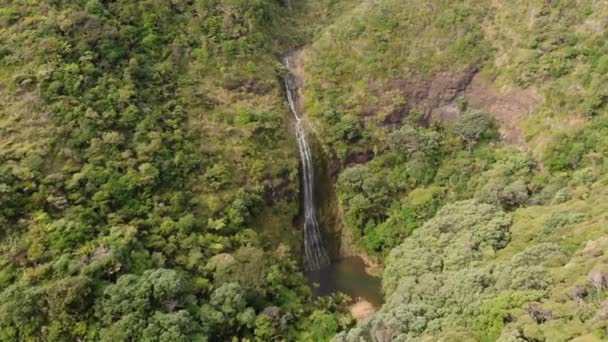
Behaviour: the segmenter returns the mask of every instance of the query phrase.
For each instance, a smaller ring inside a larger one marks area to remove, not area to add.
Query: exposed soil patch
[[[536,110],[543,102],[543,97],[538,94],[532,89],[518,89],[506,91],[500,91],[493,88],[492,84],[484,80],[480,77],[474,77],[472,81],[466,90],[464,96],[469,105],[474,108],[479,109],[488,113],[496,120],[499,126],[499,130],[502,140],[515,145],[523,149],[526,144],[524,132],[520,125],[525,118]]]
[[[387,126],[399,126],[402,122],[414,109],[421,113],[425,119],[426,123],[437,120],[446,121],[454,121],[462,112],[461,107],[458,103],[461,98],[472,108],[478,109],[488,113],[497,121],[502,140],[524,149],[526,141],[524,132],[521,126],[523,120],[543,103],[544,98],[532,89],[521,89],[499,90],[495,89],[491,82],[485,80],[477,74],[478,69],[473,66],[456,71],[446,71],[437,73],[432,76],[424,76],[416,73],[407,78],[401,78],[388,82],[381,91],[392,96],[387,96],[376,106],[369,106],[362,115],[369,115],[381,110],[387,112],[380,125]]]
[[[371,316],[375,311],[374,306],[369,302],[363,299],[361,299],[349,306],[350,314],[357,320],[363,320]]]
[[[432,76],[426,76],[415,72],[409,77],[390,81],[381,89],[382,93],[392,95],[383,99],[380,104],[380,108],[366,108],[371,113],[380,109],[386,111],[386,116],[381,124],[387,126],[400,124],[405,117],[414,109],[422,113],[426,118],[444,120],[449,120],[458,116],[459,110],[453,104],[458,97],[463,94],[478,70],[474,67],[469,67],[456,71],[449,71],[439,72]],[[398,102],[393,101],[397,96]]]

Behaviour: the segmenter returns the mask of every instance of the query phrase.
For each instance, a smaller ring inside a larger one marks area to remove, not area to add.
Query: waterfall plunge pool
[[[319,270],[307,271],[306,275],[313,292],[313,297],[331,295],[332,293],[341,292],[346,294],[355,301],[362,299],[372,304],[375,308],[379,308],[383,301],[383,295],[381,289],[381,279],[373,276],[366,272],[366,266],[363,260],[359,257],[354,256],[340,259],[335,261]]]

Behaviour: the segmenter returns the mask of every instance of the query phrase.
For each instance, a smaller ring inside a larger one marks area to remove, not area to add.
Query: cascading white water
[[[298,114],[295,103],[297,89],[291,74],[287,74],[284,79],[287,97],[290,109],[296,120],[296,135],[302,167],[302,181],[304,208],[304,241],[305,263],[306,268],[310,270],[317,270],[329,264],[330,261],[324,247],[317,217],[314,190],[315,183],[312,153],[306,138],[303,118]],[[286,68],[291,71],[288,57],[285,57],[284,61]]]

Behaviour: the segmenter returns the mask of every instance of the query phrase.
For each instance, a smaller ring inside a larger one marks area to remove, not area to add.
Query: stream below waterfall
[[[315,178],[314,157],[308,142],[305,119],[299,111],[296,102],[298,98],[298,86],[293,71],[289,55],[282,60],[289,73],[284,76],[284,85],[289,108],[295,120],[295,127],[296,139],[300,156],[301,166],[300,172],[302,197],[304,252],[304,266],[309,284],[312,288],[314,297],[329,295],[338,292],[345,293],[355,301],[365,300],[374,307],[379,307],[383,302],[380,279],[367,274],[365,262],[360,257],[349,257],[331,261],[323,242],[323,236],[317,215],[317,204],[315,196]]]

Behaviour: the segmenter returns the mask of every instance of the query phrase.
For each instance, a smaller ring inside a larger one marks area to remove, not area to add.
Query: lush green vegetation
[[[376,315],[337,337],[337,341],[385,340],[462,341],[564,341],[578,338],[589,342],[608,338],[606,307],[607,285],[598,280],[606,276],[604,247],[607,221],[601,213],[606,191],[605,85],[606,70],[602,68],[606,36],[607,5],[592,1],[520,1],[499,3],[488,1],[362,1],[316,37],[303,58],[308,81],[304,90],[308,114],[312,116],[327,153],[340,161],[342,167],[336,187],[344,223],[360,250],[385,265],[383,282],[387,302]],[[523,143],[512,146],[501,139],[515,133],[513,126],[521,130]],[[520,100],[506,95],[516,93],[538,100],[522,109]]]
[[[457,341],[598,341],[608,339],[607,166],[608,7],[601,1],[378,0],[336,1],[228,0],[0,1],[0,337],[0,341],[136,340],[149,341],[327,341],[384,341],[388,340]],[[304,80],[303,108],[336,180],[337,214],[358,251],[384,266],[385,305],[372,317],[355,325],[347,310],[347,297],[313,298],[300,269],[301,232],[292,227],[298,212],[298,158],[281,89],[279,56],[304,44],[297,68]],[[508,143],[512,134],[521,134],[520,143]],[[522,104],[518,96],[534,99]]]
[[[0,340],[134,340],[157,341],[217,340],[326,339],[351,322],[344,313],[343,297],[313,303],[299,267],[300,240],[291,223],[297,212],[297,155],[288,129],[278,82],[275,53],[285,50],[302,38],[286,29],[282,18],[289,10],[284,3],[271,1],[86,1],[4,1],[0,11],[2,145],[0,239]],[[316,323],[328,316],[335,321],[320,326]]]
[[[459,118],[452,127],[446,128],[441,125],[436,125],[431,128],[415,127],[407,124],[387,135],[387,149],[379,153],[366,165],[360,165],[347,168],[341,173],[338,179],[337,188],[340,204],[344,209],[344,219],[356,241],[361,241],[361,245],[370,256],[383,257],[426,220],[433,216],[438,208],[447,201],[470,196],[473,192],[469,183],[473,174],[480,174],[499,158],[487,146],[479,146],[473,149],[472,145],[479,139],[486,141],[493,136],[494,127],[486,114],[472,111],[466,113]]]

